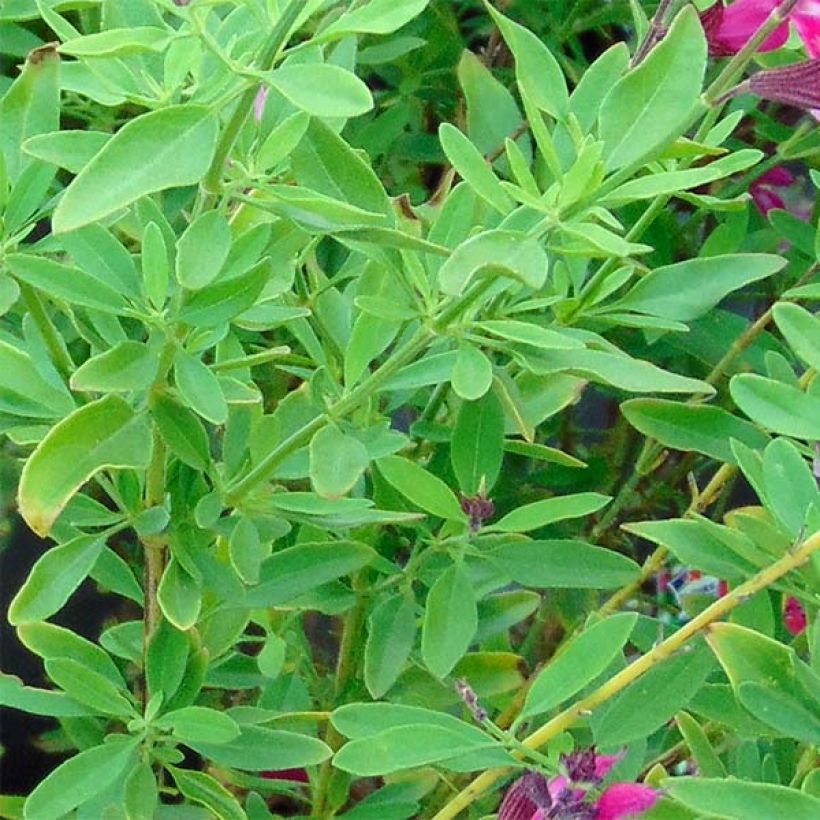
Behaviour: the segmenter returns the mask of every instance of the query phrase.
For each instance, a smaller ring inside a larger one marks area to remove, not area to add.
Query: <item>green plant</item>
[[[746,188],[754,175],[787,159],[817,163],[818,132],[755,110],[755,99],[718,102],[754,56],[754,41],[724,67],[712,67],[696,10],[680,9],[658,44],[633,66],[626,45],[615,42],[587,65],[573,31],[559,37],[561,64],[535,34],[489,5],[404,2],[17,0],[0,8],[0,27],[27,50],[46,27],[61,42],[39,44],[1,98],[0,423],[21,468],[19,513],[36,533],[53,541],[13,600],[7,616],[25,647],[43,660],[48,690],[0,676],[0,704],[57,719],[52,744],[73,753],[25,799],[1,798],[0,812],[33,820],[63,817],[268,817],[277,810],[325,818],[481,816],[498,804],[491,787],[525,767],[555,775],[573,747],[627,748],[616,773],[667,789],[649,817],[763,817],[781,799],[797,818],[817,816],[819,494],[809,463],[820,435],[820,320],[803,306],[818,297],[816,229],[781,210],[765,221],[751,212]],[[647,588],[671,554],[679,563],[729,582],[725,596],[666,613]],[[124,602],[123,615],[93,642],[50,621],[86,579]],[[511,57],[498,78],[461,40],[484,31]],[[800,602],[811,625],[794,639],[776,615],[785,596]],[[427,117],[442,117],[427,177],[406,145],[431,145]],[[419,91],[439,67],[443,102],[428,107]],[[760,503],[741,502],[730,491],[741,475]],[[690,760],[703,777],[676,777],[675,764]],[[635,28],[657,33],[633,2]],[[585,408],[613,420],[592,430]],[[769,160],[759,148],[769,137],[779,144]],[[390,154],[398,123],[407,139]],[[753,130],[733,137],[744,113]]]

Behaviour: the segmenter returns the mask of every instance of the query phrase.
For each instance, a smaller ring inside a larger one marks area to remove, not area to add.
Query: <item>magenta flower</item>
[[[624,818],[637,816],[652,807],[658,798],[658,792],[650,787],[642,784],[630,783],[615,783],[606,788],[596,803],[596,809],[595,820],[618,820]]]
[[[786,205],[783,199],[776,190],[790,187],[795,181],[794,176],[784,166],[775,166],[762,174],[749,185],[749,192],[757,208],[764,217],[773,209],[785,209]]]
[[[542,774],[532,771],[526,773],[512,784],[505,794],[499,809],[498,820],[620,820],[636,816],[650,808],[658,798],[658,792],[643,784],[617,783],[607,786],[595,801],[589,801],[587,789],[597,787],[622,755],[596,755],[593,748],[562,757],[562,767],[565,773],[548,779]]]
[[[785,628],[792,636],[796,636],[800,634],[806,629],[807,623],[807,617],[805,611],[802,606],[796,598],[792,596],[788,596],[785,601],[782,618]]]
[[[710,52],[714,56],[724,56],[734,54],[744,46],[778,5],[778,0],[736,0],[726,7],[719,1],[702,14],[701,19],[706,34]],[[820,0],[800,0],[789,16],[789,20],[778,26],[759,46],[759,51],[769,51],[780,47],[788,40],[789,23],[793,23],[810,57],[820,57]]]

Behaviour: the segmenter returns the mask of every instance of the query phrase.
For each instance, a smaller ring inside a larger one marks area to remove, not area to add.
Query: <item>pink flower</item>
[[[781,188],[787,188],[795,182],[794,176],[784,166],[775,166],[762,174],[750,184],[749,191],[754,202],[761,214],[765,217],[771,209],[786,209],[784,201],[776,189]]]
[[[622,755],[596,755],[593,748],[562,757],[562,767],[567,774],[549,778],[530,770],[512,784],[503,798],[498,814],[498,820],[621,820],[636,816],[651,807],[658,798],[658,793],[647,785],[630,783],[617,783],[607,786],[595,801],[589,802],[587,788],[596,788]]]
[[[650,787],[642,784],[628,783],[615,783],[606,788],[596,803],[596,809],[595,820],[617,820],[636,816],[652,807],[658,798],[658,792]]]
[[[714,56],[724,56],[734,54],[744,46],[779,3],[779,0],[736,0],[726,7],[719,1],[702,14],[701,19],[708,41],[710,53]],[[820,57],[820,0],[800,0],[789,16],[789,21],[782,23],[759,46],[759,51],[769,51],[781,47],[788,38],[789,22],[793,23],[810,57]]]
[[[796,636],[802,633],[805,629],[807,625],[807,617],[805,611],[802,606],[796,598],[792,596],[788,596],[785,601],[783,612],[783,623],[786,629],[792,636]]]

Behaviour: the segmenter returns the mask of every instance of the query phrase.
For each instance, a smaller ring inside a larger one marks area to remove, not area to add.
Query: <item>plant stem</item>
[[[207,196],[201,203],[200,211],[206,210],[212,204],[214,196],[221,190],[221,179],[226,161],[237,137],[252,107],[258,88],[253,84],[243,93],[231,117],[222,133],[209,168],[202,182],[202,187]],[[291,30],[303,8],[303,3],[298,0],[290,0],[277,21],[260,55],[259,64],[263,70],[271,69],[286,43]]]
[[[364,403],[388,381],[400,369],[414,360],[422,352],[432,339],[465,311],[491,287],[495,279],[487,276],[461,297],[452,300],[443,307],[430,323],[419,328],[411,338],[358,386],[329,406],[325,412],[317,416],[282,442],[246,475],[227,488],[225,500],[227,506],[234,507],[252,490],[267,479],[281,462],[295,451],[308,444],[313,435],[333,420],[343,417]]]
[[[163,535],[147,536],[142,538],[145,554],[144,587],[144,628],[143,632],[144,650],[146,654],[151,639],[160,623],[161,615],[157,594],[158,587],[165,567],[165,556],[166,543]],[[152,433],[152,457],[147,471],[144,498],[144,508],[147,509],[164,503],[166,484],[166,446],[155,424]]]
[[[30,286],[20,281],[19,285],[25,306],[43,337],[54,365],[61,377],[68,383],[75,366],[66,348],[62,337],[57,330],[48,314],[38,293]]]
[[[588,695],[561,712],[522,741],[527,748],[539,748],[575,724],[580,719],[621,691],[659,663],[673,655],[712,623],[724,617],[754,594],[772,585],[782,577],[807,561],[812,554],[820,549],[820,532],[815,534],[780,559],[716,601],[672,635],[626,667]],[[435,816],[434,820],[451,820],[482,795],[509,771],[506,767],[486,771],[445,805]]]
[[[356,670],[357,652],[361,644],[361,634],[364,627],[367,606],[365,597],[361,592],[363,574],[359,573],[353,580],[353,589],[357,594],[356,604],[345,615],[339,654],[337,661],[334,688],[334,708],[338,707],[343,700],[345,691]],[[330,818],[333,813],[326,806],[328,794],[334,771],[331,760],[326,760],[320,767],[311,816],[318,818]],[[324,740],[326,744],[335,750],[342,744],[343,738],[332,723],[328,722]]]

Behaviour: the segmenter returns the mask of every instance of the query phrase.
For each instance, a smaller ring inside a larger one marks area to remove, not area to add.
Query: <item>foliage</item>
[[[587,746],[618,755],[611,777],[664,789],[648,818],[756,817],[820,815],[816,749],[820,736],[820,456],[820,340],[817,211],[801,213],[796,183],[789,207],[759,212],[748,193],[751,183],[783,162],[817,186],[818,130],[788,109],[725,93],[753,58],[769,67],[794,60],[790,47],[755,57],[754,41],[729,62],[710,59],[700,17],[690,4],[650,26],[654,4],[624,3],[275,0],[7,0],[0,8],[5,73],[0,80],[0,423],[8,457],[21,463],[17,507],[30,528],[50,541],[6,613],[25,648],[42,660],[46,685],[0,675],[0,705],[54,720],[46,745],[68,754],[27,796],[0,796],[0,816],[28,818],[371,817],[480,817],[497,809],[506,777],[530,768],[554,778]],[[118,618],[91,640],[60,624],[62,611],[83,584],[116,603]],[[718,598],[699,574],[727,586]]]

